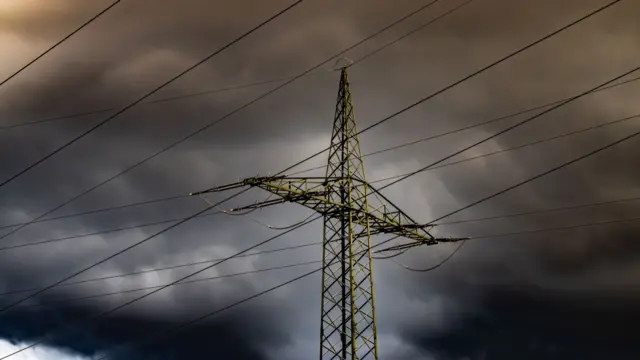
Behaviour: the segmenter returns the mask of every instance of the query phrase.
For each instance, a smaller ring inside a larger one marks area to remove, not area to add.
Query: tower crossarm
[[[234,189],[247,186],[259,188],[278,196],[278,199],[272,199],[238,208],[232,210],[237,211],[261,208],[286,202],[297,203],[328,217],[340,218],[345,211],[350,210],[354,215],[352,220],[355,224],[363,226],[369,225],[371,235],[378,234],[389,234],[398,235],[415,241],[415,245],[432,245],[442,242],[448,242],[455,239],[438,239],[431,235],[428,230],[431,226],[427,224],[419,224],[396,206],[376,189],[364,181],[354,178],[326,177],[305,177],[268,176],[264,177],[251,177],[238,182],[191,194],[197,195]],[[337,201],[328,195],[332,192],[338,191],[347,186],[360,190],[359,193],[368,193],[369,197],[378,199],[375,203],[369,200],[369,206],[363,206],[366,200],[364,196],[355,199],[350,205]],[[368,191],[362,191],[366,187]]]

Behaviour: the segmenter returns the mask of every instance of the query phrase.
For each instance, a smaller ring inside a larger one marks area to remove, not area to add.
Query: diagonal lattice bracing
[[[369,236],[370,229],[368,216],[358,216],[368,212],[367,203],[367,189],[363,165],[346,70],[342,69],[325,180],[324,184],[326,201],[324,205],[328,207],[324,212],[324,231],[321,324],[321,359],[377,359],[377,343],[376,339],[373,290]],[[364,252],[368,253],[366,257],[356,256]]]

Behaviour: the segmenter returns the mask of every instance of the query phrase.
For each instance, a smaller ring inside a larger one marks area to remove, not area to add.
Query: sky
[[[537,230],[638,218],[640,189],[640,144],[635,138],[442,220],[449,222],[605,202],[600,205],[512,217],[436,226],[436,235],[473,237],[443,266],[431,272],[408,271],[436,265],[456,249],[450,243],[416,248],[392,260],[373,261],[380,358],[393,360],[638,359],[640,347],[634,336],[640,323],[640,226],[632,221],[548,231]],[[46,336],[40,345],[11,359],[89,359],[107,355],[112,359],[165,360],[191,358],[300,360],[319,356],[320,277],[316,274],[153,341],[139,341],[148,334],[158,334],[310,271],[318,263],[170,287],[94,322],[89,320],[145,292],[133,292],[75,301],[64,300],[164,284],[200,269],[203,265],[57,287],[0,314],[0,355],[9,354]],[[0,88],[0,179],[8,178],[292,3],[286,0],[218,2],[199,0],[124,1]],[[331,61],[312,72],[53,213],[53,217],[185,194],[251,176],[273,174],[328,146],[339,77]],[[448,90],[361,135],[361,148],[366,153],[451,131],[579,94],[635,68],[640,61],[640,3],[623,0],[601,13]],[[356,120],[361,130],[606,4],[603,0],[476,0],[348,69]],[[140,104],[0,189],[0,226],[31,220],[267,92],[282,82],[271,83],[167,101]],[[296,76],[428,2],[412,0],[306,1],[153,95],[150,101]],[[163,229],[164,224],[9,249],[2,248],[189,216],[207,205],[201,198],[186,198],[32,224],[0,240],[0,293],[45,287]],[[579,133],[421,173],[383,190],[385,195],[419,222],[425,223],[640,130],[639,117]],[[282,227],[307,219],[311,212],[295,204],[282,204],[244,216],[206,216],[189,221],[72,279],[82,280],[226,257],[279,233],[259,223]],[[4,79],[108,5],[109,1],[0,0],[0,79]],[[455,161],[499,151],[640,114],[640,84],[635,81],[589,95],[456,156]],[[368,181],[414,171],[531,116],[532,112],[365,158]],[[233,259],[196,276],[204,279],[321,259],[320,246]],[[464,2],[443,0],[343,55],[355,61]],[[260,251],[321,241],[322,225],[313,223],[256,249]],[[221,206],[227,209],[265,199],[269,194],[255,188]],[[97,110],[101,113],[11,128],[5,126]],[[7,305],[29,293],[0,295],[0,304]],[[319,156],[295,169],[324,165],[327,157]],[[207,199],[219,201],[230,194],[214,194]],[[640,76],[638,71],[620,81]]]

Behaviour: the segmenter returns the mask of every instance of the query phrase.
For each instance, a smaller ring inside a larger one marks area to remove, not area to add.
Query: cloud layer
[[[472,240],[446,266],[431,273],[411,273],[389,261],[377,261],[375,271],[380,349],[383,359],[633,359],[640,354],[635,340],[640,274],[637,224],[629,223]],[[164,0],[153,3],[126,1],[0,90],[0,125],[6,125],[88,111],[122,107],[285,6],[289,2],[244,0],[232,4],[193,0],[179,3]],[[300,359],[318,356],[320,278],[316,275],[202,322],[178,336],[114,349],[118,343],[160,332],[280,283],[312,269],[313,265],[168,288],[101,321],[51,336],[38,360],[58,350],[87,357],[106,353],[115,359],[174,359],[190,357],[260,359]],[[328,64],[316,74],[299,80],[56,212],[60,215],[176,195],[279,170],[328,145],[338,77]],[[360,136],[364,153],[464,127],[579,93],[637,66],[640,40],[636,2],[626,1]],[[476,0],[442,20],[353,67],[350,72],[356,116],[361,129],[603,5],[603,1],[546,0],[526,4],[503,0]],[[274,83],[185,99],[138,106],[1,190],[2,225],[29,220],[230,112],[278,84]],[[256,34],[234,46],[153,97],[157,99],[296,75],[420,6],[414,1],[308,1]],[[431,220],[639,129],[638,121],[632,120],[598,130],[423,173],[383,192],[420,222]],[[638,197],[638,142],[631,141],[449,218],[464,219]],[[210,216],[175,229],[78,277],[83,279],[193,262],[229,255],[276,233],[244,217]],[[44,302],[167,283],[200,267],[192,267],[55,289],[0,316],[0,338],[23,345],[63,326],[99,315],[140,293],[43,306]],[[0,292],[45,286],[162,229],[156,226],[0,252]],[[35,1],[0,6],[0,38],[8,57],[0,66],[2,79],[109,2]],[[480,155],[639,113],[640,87],[634,82],[586,97],[452,159]],[[1,241],[0,247],[186,216],[206,206],[202,199],[185,199],[31,225]],[[0,131],[0,178],[6,178],[108,116],[108,112]],[[629,202],[542,214],[437,227],[440,235],[481,236],[637,217],[637,203]],[[369,181],[410,172],[500,130],[531,113],[365,159]],[[318,246],[234,260],[201,274],[202,278],[320,259]],[[355,60],[462,2],[445,0],[345,55]],[[289,204],[251,214],[262,222],[283,227],[308,217],[308,211]],[[396,260],[412,267],[429,267],[447,256],[454,247],[444,245],[414,250]],[[315,223],[266,245],[265,249],[320,241],[321,225]],[[255,189],[225,205],[225,209],[266,198],[266,194]],[[300,167],[322,165],[324,156]],[[1,297],[3,303],[20,298],[14,295]]]

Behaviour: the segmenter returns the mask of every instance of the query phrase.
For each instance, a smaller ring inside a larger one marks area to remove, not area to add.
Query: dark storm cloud
[[[633,334],[637,333],[640,316],[634,304],[639,298],[619,300],[614,293],[600,292],[555,292],[537,288],[504,287],[493,289],[483,288],[484,295],[480,311],[463,315],[459,323],[447,331],[427,333],[418,328],[404,334],[420,347],[436,354],[438,359],[480,359],[485,360],[518,359],[565,359],[569,358],[592,359],[635,359],[640,349]],[[617,308],[610,304],[616,302]]]
[[[456,358],[502,359],[501,352],[510,354],[506,339],[526,353],[547,355],[553,346],[557,354],[607,353],[618,359],[638,351],[624,334],[609,330],[630,310],[638,280],[637,227],[623,225],[471,242],[444,268],[427,275],[406,273],[392,263],[379,262],[377,284],[381,354],[390,359],[427,359],[438,354]],[[8,124],[66,114],[125,105],[285,5],[286,1],[213,4],[203,0],[180,3],[127,1],[2,89],[1,123]],[[333,116],[337,74],[329,71],[331,62],[317,75],[299,81],[62,210],[60,214],[185,193],[260,173],[275,172],[326,145]],[[637,4],[628,0],[602,14],[360,137],[365,152],[453,129],[568,96],[587,89],[635,65],[639,41]],[[472,5],[350,70],[358,126],[364,127],[603,4],[600,0],[525,2],[476,0]],[[272,85],[135,108],[2,191],[3,224],[23,221],[39,214],[266,91]],[[312,66],[419,5],[409,1],[351,3],[310,1],[153,97],[159,98],[294,75]],[[204,357],[301,359],[317,352],[319,278],[315,277],[202,326],[162,348],[135,349],[121,358],[162,358]],[[419,175],[388,190],[391,199],[425,222],[637,129],[637,123],[631,122],[611,129]],[[637,145],[634,141],[454,217],[461,218],[501,214],[637,195]],[[292,271],[200,286],[169,289],[105,322],[104,326],[86,329],[80,343],[71,334],[52,343],[85,354],[99,352],[124,339],[184,320],[293,277]],[[119,257],[86,275],[97,276],[220,257],[274,234],[245,218],[209,217],[177,229]],[[4,291],[49,284],[157,231],[157,227],[0,253],[0,288]],[[639,112],[636,102],[639,86],[632,84],[579,101],[470,152],[474,155]],[[197,198],[31,226],[4,241],[13,244],[188,215],[206,204]],[[105,117],[106,113],[0,133],[0,172],[5,178]],[[0,15],[0,31],[42,48],[107,4],[64,2],[27,8],[10,16]],[[368,159],[369,180],[411,171],[514,122],[509,120],[430,143]],[[637,216],[632,204],[491,222],[442,227],[441,234],[473,236]],[[3,319],[0,336],[17,341],[31,341],[51,327],[116,306],[120,298],[45,311],[16,310]],[[189,272],[185,269],[157,275],[60,289],[41,301],[164,283]],[[318,258],[317,248],[228,264],[204,275],[235,272]],[[293,205],[253,214],[269,224],[286,225],[307,217]],[[419,250],[398,260],[418,267],[437,262],[452,250],[448,245]],[[319,225],[279,239],[272,247],[318,241]],[[445,1],[393,31],[397,35],[455,3]],[[394,37],[387,34],[347,55],[355,59]],[[12,56],[1,73],[9,73],[32,55]],[[255,190],[225,208],[265,198]],[[585,300],[606,293],[607,301]],[[583,316],[602,326],[581,322]]]
[[[264,326],[271,320],[268,312],[254,310],[239,312],[233,311],[218,317],[212,321],[204,321],[189,329],[174,334],[174,339],[163,336],[169,330],[181,324],[174,320],[131,315],[119,315],[88,326],[58,332],[47,342],[53,346],[87,356],[100,356],[108,353],[110,359],[174,359],[187,357],[196,358],[208,358],[213,357],[247,359],[265,359],[261,346],[281,343],[286,335]],[[88,307],[72,307],[54,309],[38,309],[27,311],[14,311],[3,318],[0,334],[4,338],[22,343],[37,340],[48,332],[66,326],[71,322],[81,321],[95,315],[95,309]],[[138,339],[138,343],[128,343],[132,339]]]

